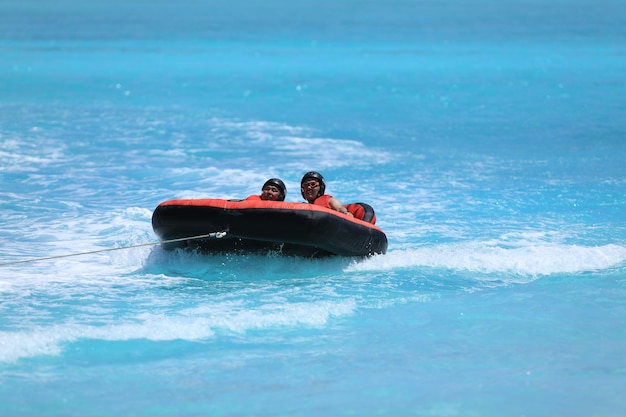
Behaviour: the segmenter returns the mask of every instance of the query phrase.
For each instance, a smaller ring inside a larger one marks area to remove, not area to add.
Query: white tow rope
[[[182,241],[212,238],[222,238],[228,233],[224,232],[213,232],[206,234],[193,236],[189,237],[179,238],[161,241],[147,243],[134,245],[115,248],[111,248],[77,253],[53,256],[6,262],[7,263],[0,263],[0,267],[5,266],[25,263],[29,263],[41,261],[85,255],[106,252],[142,247],[162,244],[173,243]]]

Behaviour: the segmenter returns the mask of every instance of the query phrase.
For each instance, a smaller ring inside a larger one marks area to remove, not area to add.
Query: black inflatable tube
[[[178,247],[198,247],[211,252],[254,252],[275,251],[283,254],[314,257],[331,255],[350,256],[366,256],[385,253],[387,249],[387,238],[383,231],[371,224],[322,207],[301,203],[231,201],[218,199],[206,199],[202,200],[172,200],[162,203],[155,209],[152,219],[153,229],[162,241],[198,236],[218,232],[226,232],[225,236],[221,238],[190,239],[163,245],[167,249]],[[374,211],[368,205],[368,210]]]

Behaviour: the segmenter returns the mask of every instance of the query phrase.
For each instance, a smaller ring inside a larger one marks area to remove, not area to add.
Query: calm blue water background
[[[324,1],[66,1],[0,0],[0,383],[0,416],[622,416],[626,411],[626,2],[615,0]],[[287,200],[300,201],[298,181],[311,168],[326,175],[329,192],[344,202],[370,202],[389,239],[389,253],[366,260],[342,259],[311,260],[276,256],[213,256],[161,250],[151,229],[151,211],[166,199],[209,197],[238,198],[257,192],[267,177],[279,176],[288,184]],[[113,249],[123,249],[16,264],[11,262]]]

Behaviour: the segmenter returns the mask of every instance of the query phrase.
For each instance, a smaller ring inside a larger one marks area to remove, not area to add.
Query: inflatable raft
[[[375,225],[376,217],[373,209],[365,203],[354,203],[344,205],[354,217],[323,207],[305,203],[251,200],[197,199],[164,201],[154,210],[152,221],[153,229],[165,249],[192,247],[212,252],[261,253],[275,252],[286,255],[317,257],[336,255],[343,256],[367,256],[385,253],[388,245],[385,233]]]

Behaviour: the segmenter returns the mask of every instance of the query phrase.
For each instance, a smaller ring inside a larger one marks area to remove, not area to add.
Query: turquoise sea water
[[[325,1],[66,1],[4,0],[0,2],[0,405],[0,416],[579,416],[618,417],[626,412],[626,81],[626,2],[609,0]],[[366,201],[376,209],[378,224],[389,236],[389,253],[364,260],[344,258],[313,260],[277,256],[213,256],[160,249],[150,224],[153,209],[165,199],[206,197],[239,198],[258,192],[264,180],[275,175],[286,181],[289,201],[301,201],[298,183],[303,173],[314,168],[326,176],[329,191],[343,202]],[[97,251],[85,255],[13,263]]]

